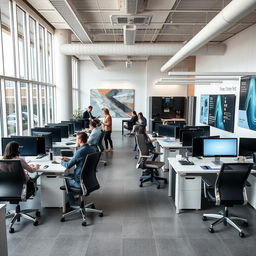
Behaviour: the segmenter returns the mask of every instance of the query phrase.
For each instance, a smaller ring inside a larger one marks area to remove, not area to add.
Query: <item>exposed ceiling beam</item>
[[[219,71],[221,72],[168,72],[168,75],[171,76],[234,76],[232,77],[239,76],[250,76],[248,75],[256,76],[256,72],[225,72]]]
[[[71,0],[50,0],[50,1],[55,8],[67,23],[72,31],[76,36],[82,43],[92,43],[92,39],[89,35],[89,33],[84,25],[80,16],[78,12],[74,6]],[[104,64],[101,59],[97,56],[89,56],[96,66],[101,69],[104,68]]]

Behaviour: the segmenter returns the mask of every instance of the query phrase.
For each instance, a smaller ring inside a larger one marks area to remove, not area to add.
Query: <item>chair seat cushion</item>
[[[19,200],[20,202],[21,198],[22,184],[21,184],[17,182],[17,184],[14,183],[2,182],[0,184],[0,201],[8,201]]]
[[[144,163],[144,167],[149,168],[157,168],[157,169],[162,167],[166,164],[164,162],[154,161],[147,161]]]

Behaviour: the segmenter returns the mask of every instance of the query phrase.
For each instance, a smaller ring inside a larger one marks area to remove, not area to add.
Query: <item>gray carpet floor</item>
[[[9,256],[56,256],[60,255],[79,256],[120,256],[166,256],[205,256],[215,255],[228,256],[235,255],[240,256],[255,255],[256,247],[256,211],[249,206],[233,207],[230,212],[239,216],[248,218],[250,226],[244,230],[248,237],[242,239],[237,235],[239,234],[230,227],[219,226],[214,234],[207,232],[210,221],[202,222],[202,212],[210,212],[214,213],[218,211],[215,206],[207,207],[199,211],[186,211],[176,215],[173,200],[167,196],[167,185],[158,190],[155,185],[146,185],[142,188],[139,187],[139,181],[140,171],[135,168],[136,162],[132,149],[134,144],[134,138],[122,137],[118,131],[112,134],[115,148],[114,152],[104,154],[108,162],[106,167],[101,166],[97,175],[102,188],[89,196],[88,201],[93,201],[98,209],[104,209],[104,217],[100,218],[96,215],[88,215],[88,226],[83,227],[79,216],[68,219],[65,223],[60,223],[61,209],[41,209],[40,226],[34,227],[31,222],[24,220],[15,225],[16,232],[8,235]],[[40,192],[36,198],[22,205],[22,207],[38,207],[40,203]]]

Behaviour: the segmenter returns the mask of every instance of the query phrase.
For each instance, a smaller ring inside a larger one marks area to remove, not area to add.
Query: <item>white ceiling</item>
[[[145,0],[145,10],[137,15],[149,15],[153,17],[149,26],[137,27],[136,39],[136,43],[149,42],[187,42],[198,32],[222,9],[232,0]],[[123,0],[70,0],[77,10],[85,26],[88,30],[93,42],[123,42],[123,33],[122,26],[116,26],[112,25],[110,15],[123,15]],[[57,29],[66,29],[68,26],[60,15],[48,0],[29,0],[27,1]],[[256,23],[256,12],[253,12],[229,29],[214,39],[212,42],[222,42],[252,25]],[[73,38],[74,41],[78,41],[74,35]]]

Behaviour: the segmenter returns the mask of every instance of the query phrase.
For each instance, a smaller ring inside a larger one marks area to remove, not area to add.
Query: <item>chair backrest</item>
[[[148,148],[145,141],[145,137],[144,134],[137,134],[136,136],[136,140],[138,147],[140,155],[148,155],[149,153]]]
[[[218,176],[216,180],[215,189],[216,200],[216,204],[220,204],[228,206],[231,206],[235,204],[244,204],[247,200],[245,187],[247,179],[251,171],[253,164],[247,163],[224,163],[222,166]]]
[[[100,152],[103,152],[104,151],[104,147],[102,143],[104,136],[104,132],[105,131],[101,130],[101,133],[98,140],[97,146]]]
[[[21,164],[20,160],[0,160],[0,201],[5,201],[26,200],[26,179],[24,171]]]
[[[99,183],[96,176],[96,170],[99,160],[100,160],[101,152],[95,152],[97,153],[92,153],[87,155],[82,169],[80,179],[81,185],[83,192],[84,195],[88,195],[89,194],[95,190],[99,189],[100,187]]]

